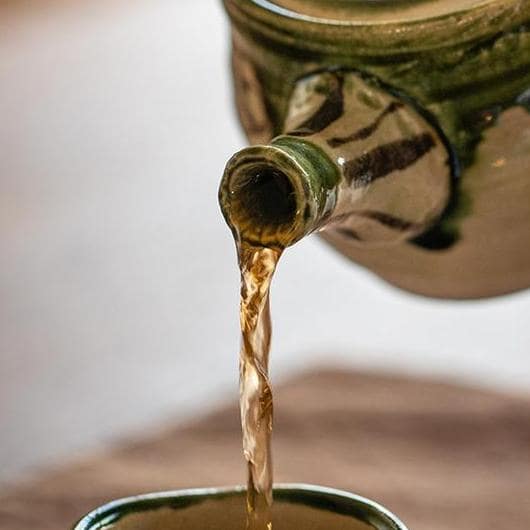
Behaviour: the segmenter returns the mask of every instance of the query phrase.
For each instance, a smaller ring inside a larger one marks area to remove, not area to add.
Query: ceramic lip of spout
[[[283,137],[279,137],[267,145],[258,145],[245,148],[235,154],[227,163],[219,190],[219,202],[226,221],[237,239],[257,244],[284,248],[293,244],[318,228],[323,221],[332,211],[336,202],[336,184],[338,180],[335,168],[329,159],[315,146],[303,141],[286,141]]]

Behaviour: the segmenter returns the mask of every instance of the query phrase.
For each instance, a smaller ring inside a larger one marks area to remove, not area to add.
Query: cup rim
[[[303,483],[274,484],[274,491],[276,498],[303,503],[308,500],[320,500],[320,504],[332,505],[337,512],[347,515],[363,515],[362,520],[380,530],[408,530],[403,522],[390,511],[378,503],[368,498],[339,489]],[[149,493],[125,497],[111,501],[91,511],[79,520],[71,530],[97,530],[117,520],[119,514],[123,514],[124,508],[131,512],[136,508],[145,507],[153,504],[158,507],[163,507],[171,501],[201,499],[209,497],[222,498],[227,496],[240,495],[247,490],[245,486],[194,488]],[[297,497],[297,493],[302,495]]]

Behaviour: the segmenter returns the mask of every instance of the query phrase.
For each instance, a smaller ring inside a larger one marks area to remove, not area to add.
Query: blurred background
[[[146,432],[167,420],[182,421],[237,398],[238,314],[238,276],[232,239],[217,207],[217,187],[226,159],[245,143],[233,109],[229,65],[229,28],[219,0],[20,1],[0,3],[0,484],[17,481],[43,468],[69,461],[128,436]],[[399,292],[340,256],[314,236],[286,252],[274,282],[272,296],[274,335],[271,370],[274,384],[313,367],[334,366],[388,373],[413,374],[527,395],[530,385],[530,292],[479,302],[437,302]]]

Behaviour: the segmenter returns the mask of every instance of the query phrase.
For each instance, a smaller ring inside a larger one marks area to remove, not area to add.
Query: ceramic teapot
[[[477,298],[503,294],[530,287],[530,0],[234,0],[224,0],[232,23],[232,63],[237,111],[251,145],[235,154],[228,163],[220,187],[220,205],[230,227],[259,244],[285,247],[316,230],[339,251],[398,287],[427,296],[446,298]]]

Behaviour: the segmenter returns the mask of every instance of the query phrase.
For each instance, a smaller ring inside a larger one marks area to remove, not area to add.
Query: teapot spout
[[[300,80],[293,91],[283,129],[284,133],[265,145],[251,146],[235,154],[227,164],[220,188],[220,205],[226,220],[237,237],[264,245],[286,247],[317,230],[333,231],[359,245],[379,246],[392,244],[416,237],[430,228],[439,219],[450,198],[452,168],[450,155],[436,128],[406,101],[368,82],[354,72],[322,72]]]
[[[315,145],[295,138],[279,137],[267,145],[261,145],[245,148],[234,155],[227,164],[220,188],[219,197],[221,208],[227,222],[237,239],[267,246],[287,247],[319,228],[335,208],[338,193],[339,175],[337,169],[329,158]]]

